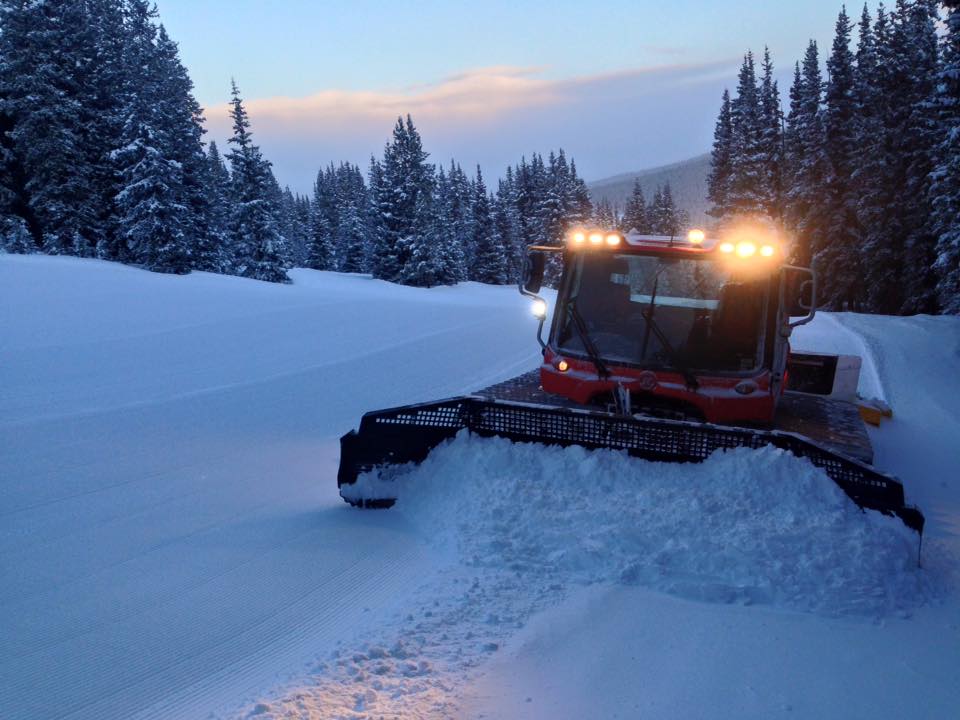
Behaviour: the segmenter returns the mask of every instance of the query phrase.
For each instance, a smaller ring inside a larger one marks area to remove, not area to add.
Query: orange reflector
[[[568,363],[564,360],[560,360],[557,365],[557,369],[561,372],[565,372],[567,371],[569,367]]]

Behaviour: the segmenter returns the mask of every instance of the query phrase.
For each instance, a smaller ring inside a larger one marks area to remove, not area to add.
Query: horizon
[[[488,176],[497,177],[522,157],[562,148],[576,161],[580,175],[591,182],[681,162],[709,151],[722,89],[733,89],[744,52],[770,46],[783,98],[792,68],[809,39],[828,42],[841,4],[820,0],[789,10],[753,0],[737,0],[719,9],[697,7],[693,0],[682,0],[666,9],[651,3],[610,2],[600,12],[575,3],[526,3],[520,8],[501,1],[453,8],[432,0],[420,4],[416,19],[409,10],[372,1],[318,6],[296,0],[274,8],[253,0],[231,4],[227,15],[222,3],[159,0],[159,16],[176,42],[205,112],[207,136],[223,148],[230,133],[228,109],[230,78],[237,81],[251,118],[253,137],[273,166],[279,183],[299,193],[309,193],[318,169],[344,160],[365,168],[371,155],[380,155],[397,116],[411,115],[433,163],[459,162],[465,169],[480,165]],[[583,43],[575,38],[604,38],[603,42]],[[473,29],[468,37],[461,29],[468,22]],[[745,28],[744,17],[757,18]]]

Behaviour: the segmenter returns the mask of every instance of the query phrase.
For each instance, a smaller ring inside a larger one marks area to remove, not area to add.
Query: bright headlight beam
[[[741,257],[744,258],[752,257],[757,251],[756,245],[751,242],[745,241],[737,244],[736,247],[736,254]]]
[[[775,252],[775,248],[771,245],[763,245],[760,249],[760,255],[764,257],[769,257],[773,256]]]
[[[688,241],[693,244],[700,244],[704,242],[705,238],[705,234],[703,230],[697,229],[691,229],[688,233]]]
[[[735,246],[730,242],[724,242],[719,245],[720,252],[725,253],[731,253],[735,251]]]
[[[600,233],[592,233],[589,237],[590,243],[594,245],[598,245],[602,244],[604,240],[604,236]]]
[[[606,236],[606,241],[607,245],[611,246],[615,246],[619,245],[620,241],[620,237],[615,234],[610,234]]]

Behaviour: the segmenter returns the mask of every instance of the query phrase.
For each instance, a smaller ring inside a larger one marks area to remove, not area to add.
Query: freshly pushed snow
[[[516,444],[503,439],[482,439],[463,434],[436,449],[423,464],[396,478],[398,500],[395,507],[436,545],[454,547],[465,564],[504,569],[523,577],[584,584],[606,582],[640,585],[701,601],[769,604],[832,615],[906,613],[930,596],[929,579],[917,565],[918,536],[895,518],[860,510],[824,472],[780,449],[719,451],[701,464],[664,464],[635,459],[622,452]]]

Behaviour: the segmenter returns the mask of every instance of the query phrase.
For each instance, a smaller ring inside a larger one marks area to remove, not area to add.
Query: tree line
[[[469,175],[453,160],[447,167],[430,163],[411,117],[399,118],[380,158],[372,158],[366,172],[346,162],[321,169],[310,197],[281,188],[254,138],[239,88],[233,83],[231,98],[232,135],[224,155],[214,142],[204,143],[203,113],[178,52],[149,0],[0,0],[0,247],[10,252],[38,252],[99,258],[133,264],[158,272],[179,273],[200,270],[278,282],[288,282],[287,269],[294,266],[367,273],[390,281],[426,286],[472,280],[490,283],[514,282],[519,276],[523,248],[530,242],[558,242],[568,224],[588,222],[593,211],[585,183],[563,150],[520,160],[490,189],[479,168]]]
[[[792,239],[792,258],[800,264],[813,263],[821,279],[822,302],[831,309],[849,309],[892,314],[960,312],[960,1],[899,0],[889,12],[881,5],[873,15],[866,5],[856,26],[842,8],[823,76],[818,45],[812,39],[801,62],[795,64],[788,111],[784,114],[769,52],[765,51],[759,67],[749,51],[740,70],[735,96],[725,90],[715,128],[709,188],[710,212],[720,224],[745,215],[764,215],[782,224]]]

